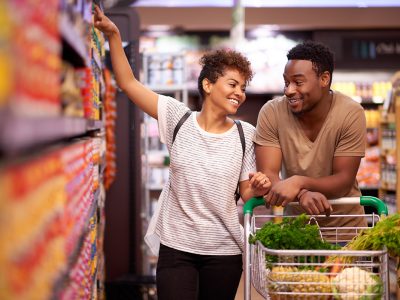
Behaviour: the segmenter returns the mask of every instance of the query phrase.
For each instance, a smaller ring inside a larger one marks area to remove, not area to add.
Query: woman
[[[271,181],[263,174],[255,171],[255,159],[253,141],[255,129],[251,124],[244,122],[238,125],[228,115],[234,115],[246,99],[245,89],[252,76],[249,61],[236,51],[217,51],[204,55],[201,61],[203,67],[198,80],[199,91],[204,101],[200,112],[195,112],[185,115],[190,110],[184,104],[172,98],[157,94],[150,90],[135,79],[124,53],[118,28],[96,6],[95,11],[95,26],[105,34],[109,41],[113,68],[118,85],[137,106],[158,121],[161,142],[166,143],[170,156],[170,173],[169,180],[160,196],[157,210],[153,217],[145,239],[154,252],[159,254],[156,277],[158,297],[160,300],[193,299],[234,299],[242,271],[243,230],[239,222],[235,199],[235,193],[238,183],[241,198],[245,201],[255,196],[262,196],[269,191]],[[179,130],[175,137],[174,132],[179,122]],[[243,138],[240,137],[240,127],[243,132]],[[187,119],[181,119],[186,115]]]

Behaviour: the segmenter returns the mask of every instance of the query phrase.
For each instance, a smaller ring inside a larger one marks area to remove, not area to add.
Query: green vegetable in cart
[[[385,246],[390,256],[397,258],[400,263],[400,215],[399,213],[388,216],[381,216],[381,220],[373,227],[364,230],[358,235],[353,238],[342,250],[382,250]],[[398,278],[397,282],[400,288],[400,278]],[[400,265],[396,266],[399,268]]]
[[[358,235],[353,238],[344,248],[344,250],[381,250],[385,245],[389,253],[389,254],[395,257],[400,257],[400,214],[395,214],[388,216],[382,216],[380,221],[373,227],[364,230]]]
[[[337,249],[338,247],[327,242],[322,239],[318,225],[314,224],[309,224],[309,216],[303,214],[296,217],[284,217],[281,223],[276,223],[268,222],[260,229],[256,231],[254,235],[250,235],[249,239],[249,243],[254,244],[259,240],[267,249],[284,249],[288,250],[292,249],[299,250],[328,250]],[[301,256],[296,258],[296,262],[302,264],[302,269],[306,269],[309,268],[306,263],[323,262],[326,257],[305,257]],[[278,257],[275,255],[266,255],[265,258],[268,268],[270,268],[272,264],[278,262]],[[293,258],[280,256],[279,260],[293,260]]]
[[[281,223],[276,223],[268,222],[260,229],[256,231],[255,235],[250,235],[248,243],[255,244],[258,239],[267,249],[309,249],[315,250],[324,249],[337,249],[337,247],[323,240],[320,235],[320,231],[318,225],[314,224],[309,224],[309,217],[305,214],[293,218],[285,217]]]

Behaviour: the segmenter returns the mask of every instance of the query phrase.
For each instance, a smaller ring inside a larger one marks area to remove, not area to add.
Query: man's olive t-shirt
[[[282,177],[287,178],[295,175],[299,175],[317,178],[332,175],[333,171],[333,158],[340,156],[357,156],[361,157],[365,156],[366,133],[366,123],[364,111],[360,104],[348,97],[338,92],[334,92],[331,107],[326,119],[314,143],[304,133],[299,122],[288,106],[288,102],[285,96],[268,101],[262,108],[258,116],[256,136],[254,140],[256,144],[260,145],[280,148],[282,152]],[[365,218],[325,218],[321,221],[323,226],[332,226],[336,227],[349,226],[365,226]],[[339,205],[334,207],[334,214],[346,215],[353,214],[364,214],[364,209],[359,205]],[[357,196],[361,195],[356,179],[351,190],[345,197]],[[296,208],[296,213],[301,212]]]

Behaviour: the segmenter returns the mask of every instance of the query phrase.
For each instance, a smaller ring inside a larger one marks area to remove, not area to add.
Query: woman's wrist
[[[115,27],[111,30],[107,32],[104,32],[104,33],[108,39],[114,38],[115,37],[119,37],[121,39],[119,30],[117,26],[112,26]]]

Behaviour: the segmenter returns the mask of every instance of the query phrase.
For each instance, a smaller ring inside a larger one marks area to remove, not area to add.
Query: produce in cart
[[[379,276],[379,272],[374,273],[375,258],[365,262],[365,258],[358,256],[356,257],[336,250],[381,250],[386,246],[390,253],[398,255],[400,248],[400,237],[398,225],[399,217],[385,217],[374,227],[362,230],[356,237],[343,247],[324,241],[322,232],[317,224],[312,224],[313,218],[304,214],[296,217],[285,217],[281,223],[268,222],[249,237],[249,244],[255,244],[258,240],[266,249],[283,250],[311,250],[307,252],[294,255],[287,251],[274,252],[273,254],[264,253],[265,265],[260,267],[264,270],[265,289],[271,300],[290,299],[380,299],[383,294],[383,283]],[[330,255],[315,255],[309,253],[315,250],[329,251]]]
[[[336,294],[338,298],[347,300],[354,299],[374,299],[379,298],[375,295],[381,296],[383,291],[383,285],[379,277],[370,272],[369,272],[357,267],[350,267],[342,270],[337,276],[332,279],[333,290]]]
[[[266,265],[265,269],[267,281],[267,290],[287,294],[275,294],[273,293],[269,295],[272,300],[279,299],[314,299],[315,295],[305,295],[309,293],[319,293],[318,299],[329,299],[332,290],[329,276],[320,271],[325,271],[318,267],[324,261],[324,257],[302,256],[290,257],[270,255],[265,255]],[[250,236],[249,242],[253,244],[258,240],[266,247],[270,249],[292,249],[313,250],[317,249],[332,250],[340,248],[323,240],[318,225],[312,224],[312,220],[307,215],[303,214],[294,218],[283,218],[282,223],[267,223],[253,235]],[[286,263],[289,266],[281,266]],[[279,265],[275,265],[279,261]],[[315,267],[311,266],[315,263]]]
[[[255,244],[255,242],[259,240],[267,249],[294,249],[298,250],[301,249],[306,250],[311,249],[315,250],[320,249],[331,250],[341,248],[323,240],[321,234],[319,226],[311,223],[313,219],[304,214],[293,218],[284,217],[281,223],[275,223],[269,222],[264,224],[262,228],[256,231],[255,235],[250,235],[249,242],[251,244]],[[266,257],[267,261],[275,262],[276,257]]]
[[[282,223],[274,223],[275,215],[252,215],[254,207],[264,205],[265,201],[260,197],[251,199],[245,203],[243,210],[244,214],[244,228],[246,239],[244,254],[244,299],[249,300],[251,296],[251,283],[258,292],[266,299],[328,299],[332,300],[345,299],[378,299],[389,300],[389,285],[388,254],[399,257],[400,245],[399,216],[385,217],[388,213],[386,204],[379,199],[368,195],[359,197],[347,197],[329,200],[330,205],[343,204],[358,204],[375,208],[379,214],[347,215],[330,215],[329,218],[340,218],[339,223],[344,225],[347,221],[343,218],[350,219],[357,217],[364,217],[372,227],[328,226],[312,224],[325,216],[296,216],[282,215]],[[261,228],[257,226],[260,220],[267,223]],[[348,243],[345,247],[340,247],[344,241]]]
[[[324,294],[324,292],[328,294],[332,292],[332,287],[330,282],[330,278],[321,272],[303,269],[302,271],[295,267],[289,267],[275,266],[269,271],[267,268],[267,289],[276,292],[288,292],[284,295],[274,294],[270,294],[271,300],[286,299],[315,299],[315,295],[306,295],[300,296],[301,293],[307,294],[312,293]],[[317,299],[330,299],[330,295],[319,295]]]
[[[342,248],[342,250],[358,250],[362,251],[367,250],[378,250],[386,248],[389,254],[390,255],[399,261],[400,255],[400,214],[395,214],[388,216],[382,216],[380,221],[373,227],[371,227],[362,231],[350,241],[347,245]],[[353,257],[348,257],[337,259],[339,258],[334,256],[329,258],[327,262],[337,261],[339,266],[343,265],[352,261]],[[400,277],[396,280],[400,288]],[[399,268],[400,264],[396,267]]]

